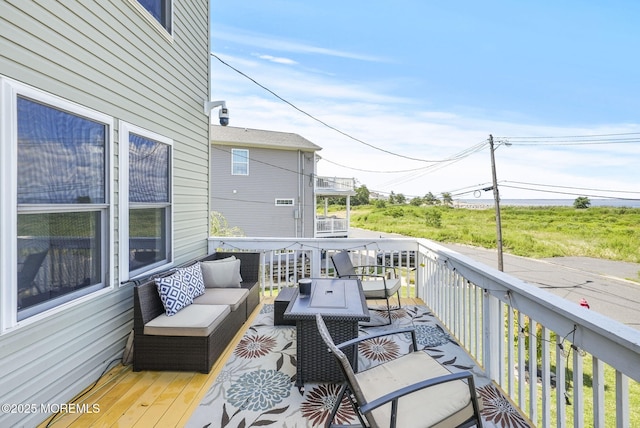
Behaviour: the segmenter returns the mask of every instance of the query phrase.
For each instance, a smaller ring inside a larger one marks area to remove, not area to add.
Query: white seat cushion
[[[384,299],[389,296],[393,295],[397,292],[401,285],[400,278],[391,278],[386,280],[387,291],[385,295],[385,284],[383,279],[369,279],[361,281],[365,298],[370,299],[376,299],[374,298]]]
[[[144,334],[150,335],[171,336],[209,336],[231,311],[229,305],[196,305],[192,304],[184,308],[172,316],[162,314],[145,324],[144,329]]]
[[[458,380],[418,391],[400,398],[398,408],[398,417],[397,426],[402,428],[442,426],[457,426],[473,415],[473,407],[468,386],[465,382]],[[420,381],[451,373],[425,352],[413,352],[355,375],[365,397],[368,402],[385,394]],[[373,416],[380,427],[389,427],[391,403],[372,411]]]
[[[193,304],[198,305],[226,305],[230,306],[232,311],[235,311],[247,298],[249,294],[249,290],[244,288],[207,288],[204,294],[194,299]]]

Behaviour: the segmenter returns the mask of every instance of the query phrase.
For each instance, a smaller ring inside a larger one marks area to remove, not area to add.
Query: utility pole
[[[493,187],[493,192],[495,204],[496,218],[497,247],[498,255],[498,270],[503,272],[503,251],[502,236],[501,223],[500,206],[499,204],[500,200],[497,179],[495,161],[495,152],[493,136],[490,133],[489,140],[491,160]]]

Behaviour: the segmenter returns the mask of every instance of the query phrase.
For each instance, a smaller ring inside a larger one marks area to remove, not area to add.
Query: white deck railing
[[[355,181],[353,178],[333,177],[322,177],[318,176],[320,177],[316,177],[316,186],[315,188],[316,192],[322,193],[324,191],[337,191],[341,192],[350,191],[354,191],[355,187]]]
[[[258,251],[263,253],[262,286],[264,295],[275,295],[282,286],[292,285],[301,277],[334,276],[329,256],[334,252],[346,249],[355,253],[356,264],[370,264],[373,260],[399,267],[403,280],[402,296],[421,298],[493,380],[504,390],[536,426],[585,426],[585,417],[596,427],[615,426],[630,427],[629,382],[640,382],[640,331],[631,328],[480,263],[428,240],[402,239],[293,239],[212,237],[209,241],[210,253],[217,249]],[[592,377],[585,376],[583,370],[586,359],[591,361]],[[537,382],[520,382],[530,372],[535,373]],[[605,372],[613,372],[613,384],[605,384]],[[614,392],[612,404],[605,400],[605,390]],[[604,414],[606,408],[615,408],[615,415]],[[591,394],[585,393],[585,385],[591,385]],[[534,369],[528,361],[536,361]]]
[[[330,217],[316,217],[316,236],[319,237],[342,237],[347,236],[349,230],[348,225],[348,221],[346,218]]]

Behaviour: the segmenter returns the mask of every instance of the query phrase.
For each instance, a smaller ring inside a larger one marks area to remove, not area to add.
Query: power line
[[[530,145],[534,146],[539,145],[599,145],[622,144],[629,144],[640,143],[640,133],[629,132],[629,133],[598,134],[586,135],[550,136],[543,136],[535,137],[529,136],[499,137],[513,144],[522,145]]]
[[[352,140],[374,149],[388,154],[394,156],[404,158],[410,160],[429,163],[441,162],[445,162],[448,160],[430,160],[408,156],[393,152],[373,145],[351,135],[333,126],[305,111],[256,80],[243,72],[229,64],[212,52],[210,52],[210,55],[226,66],[242,76],[246,78],[278,99],[287,104],[291,107],[315,121],[328,128]]]
[[[422,169],[422,173],[415,175],[408,175],[403,178],[396,179],[383,184],[385,186],[399,185],[414,180],[437,170],[444,168],[484,149],[489,143],[485,140],[466,149],[449,159],[447,164],[443,164],[431,165]]]
[[[511,183],[525,185],[529,185],[554,188],[573,189],[591,191],[598,192],[621,193],[636,194],[640,194],[640,192],[632,191],[615,190],[605,189],[584,188],[578,187],[574,187],[555,185],[542,184],[536,183],[532,183],[513,181],[503,181],[506,183]]]
[[[513,188],[515,189],[526,190],[548,193],[570,195],[580,194],[582,192],[563,192],[555,190],[546,190],[542,189],[530,188],[518,186],[512,186],[507,184],[503,184],[502,187]],[[581,195],[584,196],[596,198],[610,199],[614,199],[632,201],[639,201],[640,198],[629,198],[614,196],[607,195],[585,194]]]
[[[424,169],[423,167],[411,169],[401,170],[386,170],[388,171],[372,170],[362,169],[344,165],[330,160],[322,156],[322,160],[337,166],[348,169],[362,172],[377,173],[398,173],[411,172],[418,171]]]
[[[636,194],[640,194],[640,192],[619,190],[601,189],[577,187],[554,185],[502,180],[498,183],[502,187],[533,191],[544,193],[548,193],[566,195],[570,195],[583,194],[583,196],[598,198],[634,201],[640,200],[640,198],[631,198],[599,194],[593,192]],[[493,189],[491,183],[479,184],[473,186],[469,186],[447,192],[454,197],[458,197],[480,191],[488,191]],[[554,189],[565,189],[568,191],[552,190]],[[509,183],[521,185],[519,186],[510,185]]]
[[[558,139],[581,138],[606,137],[614,137],[632,135],[636,135],[640,136],[640,132],[630,132],[628,133],[621,133],[599,134],[578,135],[558,136],[513,136],[497,137],[495,138],[516,139]]]

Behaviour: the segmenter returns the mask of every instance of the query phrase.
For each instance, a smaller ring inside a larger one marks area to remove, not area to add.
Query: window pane
[[[58,204],[105,203],[105,161],[107,126],[103,124],[23,98],[17,97],[18,123],[18,179],[17,198],[19,204]]]
[[[167,246],[167,226],[166,221],[168,208],[147,208],[143,209],[131,209],[129,221],[129,270],[133,271],[162,261],[166,261],[168,257]]]
[[[101,253],[101,212],[84,212],[31,214],[18,214],[18,312],[39,305],[45,310],[52,306],[46,303],[102,282]]]
[[[137,0],[169,33],[171,31],[170,24],[170,7],[171,0]]]
[[[232,175],[248,175],[248,150],[232,149]]]
[[[142,203],[147,202],[169,202],[169,146],[165,144],[131,133],[130,132],[129,137],[130,144],[129,149],[129,201]]]

